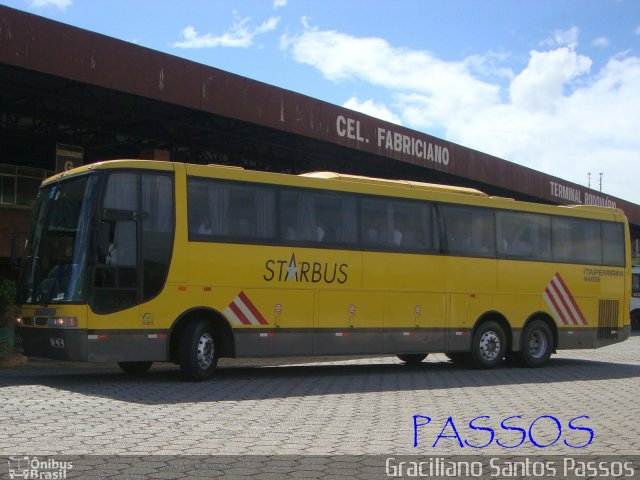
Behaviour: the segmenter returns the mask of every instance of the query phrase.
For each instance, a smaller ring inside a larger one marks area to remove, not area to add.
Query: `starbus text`
[[[331,284],[336,282],[343,285],[348,279],[348,265],[344,263],[339,264],[337,263],[296,261],[294,255],[290,260],[278,260],[270,259],[265,262],[265,267],[266,273],[262,276],[265,281],[289,282],[287,281],[307,283],[324,283]]]

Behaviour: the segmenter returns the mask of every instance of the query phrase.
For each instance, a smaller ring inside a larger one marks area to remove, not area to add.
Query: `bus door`
[[[144,323],[140,310],[140,304],[157,296],[164,286],[170,261],[173,238],[173,193],[171,177],[165,174],[147,174],[116,172],[108,176],[96,231],[91,306],[89,317],[89,360],[105,361],[117,358],[135,361],[164,359],[167,349],[157,341],[157,335],[146,335],[150,327]],[[156,341],[148,343],[150,338]]]
[[[139,227],[133,212],[115,211],[105,210],[97,231],[97,251],[93,282],[93,293],[89,318],[89,355],[98,351],[105,353],[111,351],[114,357],[120,357],[119,347],[112,343],[123,339],[122,334],[130,332],[131,327],[137,325],[139,313],[138,303],[140,279],[139,256]],[[93,360],[107,361],[112,359],[106,358],[93,358]]]

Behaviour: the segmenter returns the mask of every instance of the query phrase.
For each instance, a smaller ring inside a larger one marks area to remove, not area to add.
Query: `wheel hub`
[[[480,343],[480,352],[483,359],[487,361],[492,361],[496,359],[499,354],[501,350],[501,344],[499,336],[493,331],[487,331],[481,336]]]
[[[540,332],[536,331],[531,334],[528,344],[529,351],[530,355],[534,358],[541,358],[544,354],[547,348],[547,340],[545,335]]]
[[[199,366],[203,369],[208,369],[212,364],[214,360],[215,355],[214,342],[213,337],[208,333],[203,333],[199,340],[197,350],[197,358]]]

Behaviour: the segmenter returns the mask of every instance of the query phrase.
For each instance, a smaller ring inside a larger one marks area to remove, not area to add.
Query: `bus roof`
[[[325,171],[319,172],[312,172],[299,175],[304,177],[336,180],[379,185],[385,185],[397,187],[400,186],[434,192],[455,193],[486,197],[488,195],[476,189],[435,184],[405,180],[394,180],[354,175]]]
[[[119,159],[117,160],[108,160],[89,164],[77,167],[54,175],[44,180],[42,185],[61,180],[64,178],[82,174],[93,170],[117,168],[132,168],[154,170],[170,171],[174,170],[172,162],[150,160],[130,159]]]
[[[323,171],[295,175],[249,170],[239,167],[213,164],[205,165],[176,162],[130,159],[110,160],[86,165],[53,176],[44,181],[43,185],[93,170],[121,168],[172,171],[183,165],[188,175],[192,175],[232,180],[245,180],[254,182],[280,184],[292,186],[308,186],[312,188],[323,188],[393,196],[397,195],[418,198],[431,194],[440,201],[467,203],[483,206],[542,213],[563,214],[587,218],[592,217],[621,221],[625,218],[624,211],[615,208],[587,205],[552,205],[522,201],[515,201],[511,198],[489,196],[482,191],[471,188],[442,185],[406,180],[394,180]],[[385,189],[405,189],[405,193],[401,194],[398,190],[394,192]]]

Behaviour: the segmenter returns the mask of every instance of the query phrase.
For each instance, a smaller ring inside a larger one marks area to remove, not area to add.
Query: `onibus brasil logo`
[[[21,456],[10,456],[8,462],[10,479],[49,480],[57,480],[66,479],[68,471],[73,468],[72,462],[68,461],[60,461],[53,459],[49,459],[42,460],[37,457]]]

